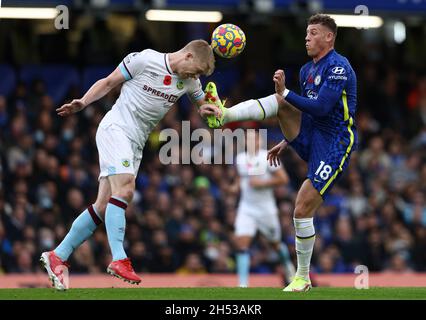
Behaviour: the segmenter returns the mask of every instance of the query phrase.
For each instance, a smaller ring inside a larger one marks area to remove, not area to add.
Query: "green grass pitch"
[[[59,292],[53,289],[45,288],[5,289],[0,289],[0,300],[421,300],[426,300],[426,288],[412,288],[408,287],[400,288],[382,288],[376,287],[368,289],[360,290],[353,288],[339,288],[317,287],[306,293],[290,293],[284,292],[279,288],[271,288],[267,287],[255,288],[231,288],[216,287],[212,288],[109,288],[87,289],[70,289],[64,292]]]

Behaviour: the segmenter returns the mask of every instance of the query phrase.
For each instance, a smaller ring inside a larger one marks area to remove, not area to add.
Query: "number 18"
[[[315,175],[319,175],[321,179],[326,180],[328,179],[333,169],[332,168],[330,165],[325,165],[325,162],[323,161],[321,161],[319,166],[315,173]]]

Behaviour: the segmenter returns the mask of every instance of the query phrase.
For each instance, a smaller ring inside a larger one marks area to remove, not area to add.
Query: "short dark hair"
[[[324,14],[318,14],[320,13],[313,15],[308,19],[307,24],[309,25],[316,24],[320,24],[329,28],[331,32],[332,31],[335,36],[337,35],[337,27],[336,23],[334,19],[328,15]]]

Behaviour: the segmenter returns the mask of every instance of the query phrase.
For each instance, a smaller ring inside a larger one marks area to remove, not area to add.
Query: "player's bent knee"
[[[124,200],[129,203],[132,199],[134,194],[134,188],[128,187],[124,187],[126,188],[123,188],[114,194],[112,195]]]
[[[249,236],[240,236],[242,237],[237,237],[235,241],[235,245],[237,250],[242,251],[248,250],[250,245],[251,239],[251,237]]]
[[[298,219],[308,218],[312,217],[312,213],[310,209],[310,206],[305,203],[302,202],[302,203],[297,204],[294,211],[294,217]]]
[[[236,247],[236,249],[239,251],[244,251],[248,250],[249,246],[245,244],[238,244],[237,242]]]
[[[97,201],[93,204],[95,205],[93,205],[97,213],[102,217],[104,217],[106,209],[109,199],[105,199],[107,200]]]

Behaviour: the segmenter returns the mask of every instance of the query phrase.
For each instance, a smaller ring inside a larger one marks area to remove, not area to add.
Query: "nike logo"
[[[319,180],[316,178],[314,178],[314,181],[317,182],[321,182],[321,180]]]

